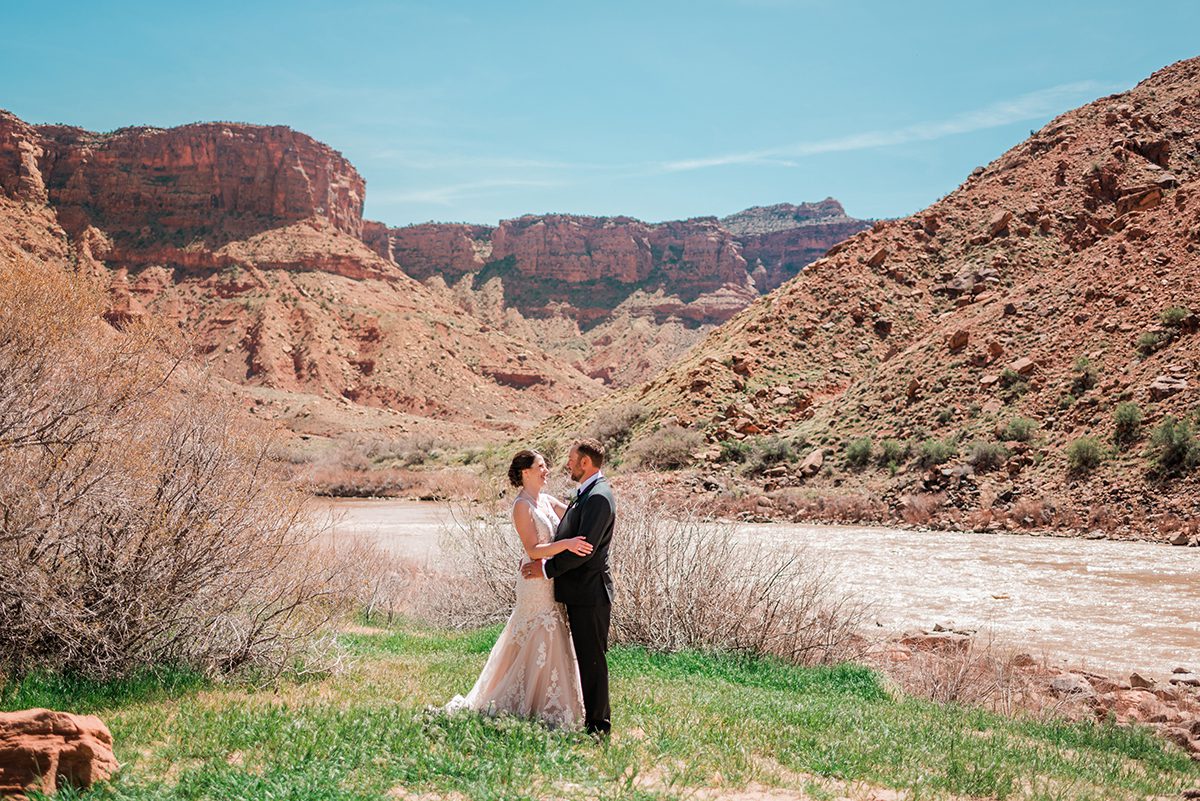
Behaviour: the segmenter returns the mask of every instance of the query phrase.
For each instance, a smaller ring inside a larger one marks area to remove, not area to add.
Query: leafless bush
[[[1014,503],[1009,513],[1009,519],[1026,528],[1034,528],[1048,524],[1054,516],[1052,512],[1042,500],[1023,498]]]
[[[637,403],[628,403],[620,406],[602,409],[590,425],[589,436],[598,440],[610,451],[618,449],[628,441],[634,428],[647,417],[648,411],[645,406]]]
[[[1010,716],[1020,710],[1031,711],[1036,694],[1036,683],[1030,673],[1021,669],[1022,661],[1028,656],[1002,651],[990,639],[982,641],[976,636],[964,641],[964,647],[935,650],[917,650],[905,661],[891,663],[884,668],[906,693],[943,704],[960,704],[984,707]]]
[[[694,460],[693,454],[703,443],[703,436],[698,432],[689,430],[677,425],[666,425],[635,441],[627,450],[627,458],[633,464],[639,467],[649,469],[675,469],[687,466]]]
[[[690,648],[770,654],[805,665],[848,658],[858,643],[856,633],[864,609],[858,602],[838,591],[835,577],[793,549],[751,546],[739,540],[732,525],[704,522],[698,508],[680,505],[669,508],[657,493],[618,488],[618,520],[610,556],[618,597],[613,609],[612,640],[666,651]],[[512,610],[520,547],[506,514],[477,510],[458,514],[456,525],[444,536],[443,547],[461,573],[440,583],[444,604],[436,620],[470,626],[501,620]]]
[[[399,615],[411,614],[420,609],[419,600],[426,585],[427,573],[415,560],[402,558],[387,552],[372,540],[356,537],[326,543],[318,549],[326,562],[340,566],[338,588],[347,607],[371,617],[380,616],[390,621]]]
[[[941,507],[945,499],[944,493],[914,493],[903,497],[900,502],[900,515],[905,522],[914,525],[922,525],[929,522]]]
[[[821,493],[808,490],[787,489],[776,498],[777,508],[788,517],[798,522],[815,520],[846,523],[878,522],[886,516],[887,506],[874,495],[849,492],[836,494]]]
[[[477,627],[505,619],[514,607],[516,583],[520,579],[519,566],[524,553],[512,523],[508,505],[504,502],[458,502],[451,505],[452,523],[441,532],[441,548],[454,570],[434,581],[428,589],[430,598],[426,613],[433,623],[458,627]]]
[[[237,411],[205,395],[203,376],[188,374],[162,355],[165,344],[155,332],[136,326],[120,334],[100,324],[103,294],[77,277],[22,263],[6,267],[0,280],[0,587],[0,674],[48,667],[102,678],[161,661],[187,662],[206,669],[232,670],[250,664],[282,666],[334,610],[338,571],[307,546],[311,538],[300,495],[276,476],[264,435],[240,423]]]
[[[1089,527],[1102,530],[1106,532],[1111,532],[1116,528],[1119,522],[1117,513],[1111,506],[1100,503],[1094,503],[1089,506],[1087,514]]]

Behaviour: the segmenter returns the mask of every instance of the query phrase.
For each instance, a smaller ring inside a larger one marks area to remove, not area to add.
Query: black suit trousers
[[[585,728],[588,733],[607,733],[611,730],[608,670],[606,658],[611,612],[611,604],[592,605],[567,605],[566,609],[579,666],[585,712]]]

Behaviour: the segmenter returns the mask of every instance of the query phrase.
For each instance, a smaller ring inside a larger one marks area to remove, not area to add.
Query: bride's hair
[[[508,472],[508,477],[512,486],[517,487],[522,487],[522,472],[527,469],[533,466],[537,458],[543,456],[539,453],[532,450],[522,450],[515,455],[512,460]]]

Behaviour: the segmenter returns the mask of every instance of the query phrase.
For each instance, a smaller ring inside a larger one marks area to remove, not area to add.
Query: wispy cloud
[[[498,169],[589,170],[614,169],[613,165],[594,163],[561,161],[545,159],[503,156],[485,156],[451,153],[441,153],[428,150],[394,148],[377,151],[371,155],[373,160],[397,167],[412,169],[440,170],[445,169]]]
[[[1085,81],[1059,85],[995,103],[942,120],[919,123],[892,130],[876,130],[823,139],[803,141],[758,150],[666,162],[660,165],[661,171],[672,172],[694,170],[731,165],[785,163],[789,160],[827,153],[853,151],[933,140],[997,127],[1060,113],[1085,98],[1093,97],[1119,88],[1092,81]]]
[[[371,201],[398,204],[428,204],[450,206],[462,199],[490,195],[512,188],[533,187],[549,187],[562,186],[561,182],[540,180],[510,179],[490,179],[429,188],[394,192],[380,192],[371,194]]]

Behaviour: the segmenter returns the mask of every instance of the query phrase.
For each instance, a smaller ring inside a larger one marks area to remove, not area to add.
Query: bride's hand
[[[565,549],[578,556],[588,556],[592,551],[594,546],[583,537],[576,537],[563,541],[567,544]]]

